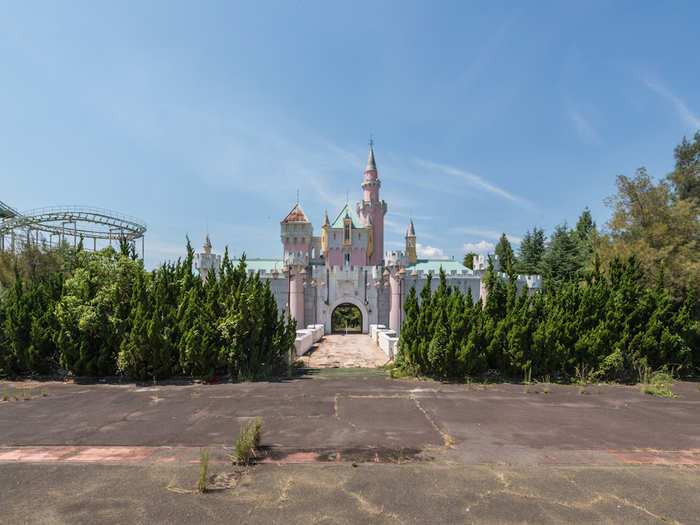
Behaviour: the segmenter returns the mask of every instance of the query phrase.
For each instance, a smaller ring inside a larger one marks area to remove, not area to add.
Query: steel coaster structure
[[[97,240],[118,242],[124,240],[131,243],[135,247],[137,240],[141,239],[141,255],[143,259],[145,248],[143,239],[148,226],[141,220],[110,210],[92,207],[74,206],[59,206],[34,209],[21,213],[0,202],[0,250],[5,252],[6,246],[14,253],[23,246],[42,243],[49,246],[59,245],[71,240],[74,247],[81,240],[93,239],[92,250],[97,251]]]

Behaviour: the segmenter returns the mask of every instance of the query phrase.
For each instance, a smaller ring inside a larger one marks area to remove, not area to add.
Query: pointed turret
[[[367,163],[365,168],[365,172],[372,171],[377,171],[374,155],[373,148],[373,147],[370,143],[370,148],[369,150]]]
[[[414,264],[417,262],[416,241],[415,229],[413,223],[412,219],[410,219],[408,229],[405,237],[406,249],[406,253],[408,261],[408,264]]]
[[[324,217],[324,221],[322,227],[325,227],[330,226],[330,223],[328,215],[326,209]]]
[[[207,233],[205,239],[204,246],[203,244],[204,251],[206,255],[210,255],[212,247],[212,245],[210,239],[209,233]]]
[[[358,215],[360,216],[362,223],[372,227],[372,232],[368,234],[368,264],[375,266],[381,264],[383,255],[383,229],[384,216],[387,210],[387,206],[385,201],[380,200],[379,193],[381,182],[378,177],[378,173],[375,158],[373,147],[373,140],[370,138],[368,157],[365,168],[364,177],[362,184],[363,192],[363,200],[357,204]]]

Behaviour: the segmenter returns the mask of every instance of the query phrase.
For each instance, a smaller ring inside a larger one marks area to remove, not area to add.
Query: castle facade
[[[384,251],[384,219],[388,206],[380,197],[381,182],[379,177],[371,144],[362,182],[363,197],[354,208],[347,203],[331,222],[326,212],[319,235],[314,236],[314,228],[299,204],[295,205],[280,223],[280,238],[283,252],[281,259],[246,259],[247,269],[268,281],[279,307],[296,319],[298,329],[310,325],[323,325],[325,334],[335,330],[332,320],[334,310],[342,305],[352,305],[360,311],[362,332],[368,334],[370,325],[383,325],[399,334],[404,314],[403,305],[412,285],[419,292],[432,274],[432,289],[437,287],[440,268],[446,273],[447,283],[465,293],[469,290],[474,298],[487,296],[484,281],[487,265],[486,256],[476,256],[472,270],[452,259],[421,259],[417,257],[416,232],[412,219],[407,226],[404,251]],[[211,252],[211,243],[207,234],[203,252],[195,255],[195,265],[203,280],[212,269],[218,270],[221,258]],[[537,276],[518,276],[518,289],[526,288],[530,294],[541,288],[541,278]]]

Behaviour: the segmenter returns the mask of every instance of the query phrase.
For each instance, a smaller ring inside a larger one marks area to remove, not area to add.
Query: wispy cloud
[[[454,167],[425,160],[421,159],[415,159],[416,163],[425,168],[430,170],[437,171],[450,176],[457,177],[471,186],[508,200],[524,208],[530,209],[534,208],[533,204],[527,200],[511,193],[489,182],[483,178],[473,173]],[[450,191],[452,187],[443,187],[446,191]]]
[[[588,119],[577,109],[570,107],[568,111],[568,116],[579,135],[585,142],[589,143],[598,144],[601,142],[599,134]]]
[[[425,258],[444,258],[445,256],[444,251],[440,248],[419,243],[416,243],[416,250],[418,257]]]
[[[474,252],[478,254],[483,254],[492,253],[495,248],[495,244],[486,240],[482,240],[476,243],[465,243],[463,246],[463,250],[466,252]]]
[[[661,82],[655,79],[646,78],[644,81],[647,87],[673,104],[681,119],[688,125],[696,130],[700,129],[700,117],[689,108],[685,101],[676,95],[666,86]]]

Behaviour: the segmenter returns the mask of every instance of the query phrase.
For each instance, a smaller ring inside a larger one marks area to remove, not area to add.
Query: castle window
[[[344,223],[344,237],[343,241],[345,245],[349,245],[352,244],[352,232],[351,228],[352,222],[348,219],[346,219]]]
[[[344,256],[344,262],[346,266],[349,266],[350,264],[350,253],[345,253]]]

